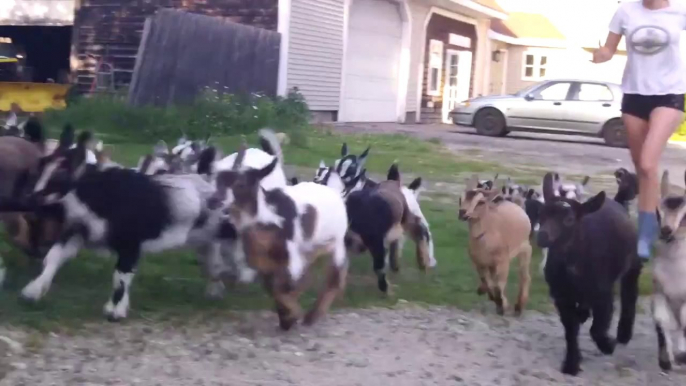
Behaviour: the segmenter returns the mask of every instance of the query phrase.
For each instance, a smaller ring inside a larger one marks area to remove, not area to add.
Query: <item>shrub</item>
[[[302,95],[295,89],[291,90],[286,97],[271,98],[260,94],[238,95],[223,93],[216,89],[206,88],[192,104],[164,107],[149,106],[137,107],[128,105],[125,96],[120,93],[112,95],[96,95],[74,99],[65,110],[48,110],[45,114],[46,124],[52,129],[59,130],[65,123],[71,123],[78,129],[89,129],[105,137],[106,141],[112,143],[135,140],[148,141],[162,139],[174,141],[183,133],[192,138],[201,138],[210,133],[215,136],[253,133],[264,127],[271,127],[275,130],[287,132],[294,143],[302,143],[304,137],[300,131],[307,126],[309,119],[309,109]]]

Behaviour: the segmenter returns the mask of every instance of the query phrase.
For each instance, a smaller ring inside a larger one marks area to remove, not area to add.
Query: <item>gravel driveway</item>
[[[258,385],[341,386],[366,386],[375,384],[401,386],[440,385],[520,385],[524,386],[551,385],[662,386],[686,384],[686,370],[677,370],[669,375],[661,374],[657,364],[657,344],[650,317],[643,315],[638,316],[636,336],[628,347],[619,347],[613,356],[602,356],[588,336],[589,323],[584,326],[581,342],[584,358],[583,371],[579,377],[564,376],[558,370],[564,351],[563,331],[556,316],[530,312],[521,319],[497,317],[492,311],[485,315],[443,308],[420,308],[407,305],[394,310],[376,309],[332,314],[312,329],[300,327],[288,333],[277,332],[275,315],[268,312],[241,315],[237,321],[211,322],[200,327],[167,327],[125,322],[121,325],[103,324],[80,330],[77,336],[51,335],[31,339],[33,349],[11,355],[0,340],[0,386],[96,385],[196,386],[207,385],[248,386]],[[0,330],[0,334],[8,335],[21,342],[28,338],[17,332]]]
[[[336,124],[336,130],[351,133],[402,133],[424,139],[437,138],[450,149],[459,154],[466,155],[483,160],[491,160],[505,164],[538,168],[542,170],[555,170],[563,174],[586,175],[609,174],[621,166],[633,171],[633,166],[628,149],[612,148],[604,145],[601,139],[584,137],[514,132],[505,137],[499,138],[485,137],[476,134],[473,128],[445,125],[358,124]],[[662,166],[670,170],[674,182],[683,186],[683,179],[675,176],[683,176],[686,165],[686,149],[677,145],[669,144],[663,155]]]

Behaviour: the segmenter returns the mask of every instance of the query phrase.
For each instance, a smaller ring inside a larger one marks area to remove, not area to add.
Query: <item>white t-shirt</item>
[[[683,3],[671,0],[669,7],[655,10],[646,9],[640,1],[636,2],[626,2],[621,4],[612,19],[609,26],[610,32],[625,36],[628,53],[627,61],[622,80],[622,89],[624,93],[647,95],[686,94],[686,68],[682,61],[680,49],[680,34],[686,27],[686,7]]]

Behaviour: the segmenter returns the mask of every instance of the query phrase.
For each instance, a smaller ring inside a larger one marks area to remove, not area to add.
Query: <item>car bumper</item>
[[[455,109],[449,114],[452,119],[453,123],[460,125],[466,126],[470,126],[473,124],[474,112],[469,110],[463,109]]]

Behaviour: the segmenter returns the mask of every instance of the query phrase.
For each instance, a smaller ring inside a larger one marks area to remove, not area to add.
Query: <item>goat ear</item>
[[[324,161],[322,160],[321,159],[319,166],[319,168],[326,168],[326,165]]]
[[[554,199],[555,195],[555,176],[557,176],[559,182],[559,175],[551,173],[547,173],[544,177],[543,182],[543,193],[545,202],[550,202]]]
[[[185,133],[183,132],[182,131],[182,136],[178,139],[177,144],[177,145],[181,145],[187,142],[187,137]]]
[[[256,170],[254,175],[257,177],[258,181],[261,180],[266,177],[273,172],[278,163],[278,158],[274,157],[274,158],[271,163],[264,167],[264,168]]]
[[[387,176],[387,180],[392,181],[400,181],[400,173],[399,171],[397,162],[394,162],[389,169]]]
[[[358,173],[363,169],[366,163],[369,153],[371,147],[370,146],[359,156],[358,161]]]
[[[590,180],[590,176],[585,176],[581,183],[581,186],[584,187],[588,184]]]
[[[663,173],[661,180],[661,193],[662,197],[667,197],[669,194],[670,189],[669,173],[666,169]]]
[[[606,199],[606,195],[604,191],[602,191],[595,196],[591,198],[580,206],[580,216],[588,215],[597,211],[602,207]]]
[[[343,143],[341,150],[341,156],[343,157],[347,155],[348,155],[348,150],[347,143]]]

